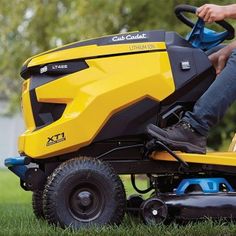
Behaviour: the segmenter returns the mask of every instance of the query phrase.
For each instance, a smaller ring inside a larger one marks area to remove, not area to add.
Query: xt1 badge
[[[61,142],[66,140],[66,138],[64,133],[65,132],[54,135],[50,137],[49,136],[46,144],[46,146],[48,146]]]

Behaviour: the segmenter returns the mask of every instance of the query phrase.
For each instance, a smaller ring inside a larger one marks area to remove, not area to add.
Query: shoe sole
[[[197,146],[190,143],[182,142],[178,142],[164,137],[158,134],[154,131],[149,128],[148,129],[148,133],[153,137],[154,137],[158,140],[169,146],[172,150],[181,151],[188,153],[206,154],[206,150],[204,148],[200,148]]]

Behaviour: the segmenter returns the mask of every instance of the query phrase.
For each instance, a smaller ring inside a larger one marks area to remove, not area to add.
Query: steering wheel
[[[226,30],[222,32],[217,32],[213,30],[209,29],[205,27],[205,22],[200,18],[198,18],[197,22],[193,23],[189,18],[184,15],[184,13],[189,13],[196,14],[197,8],[198,7],[187,5],[181,4],[183,5],[178,5],[175,9],[175,13],[178,19],[188,26],[192,28],[192,31],[187,35],[186,39],[191,43],[193,47],[199,48],[205,51],[211,49],[211,48],[216,46],[223,42],[225,40],[229,40],[233,39],[235,35],[235,31],[232,25],[225,21],[220,21],[214,22],[219,25]]]

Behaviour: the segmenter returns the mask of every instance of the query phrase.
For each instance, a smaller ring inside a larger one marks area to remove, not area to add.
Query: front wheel
[[[40,219],[44,219],[45,217],[44,218],[43,205],[43,190],[37,190],[33,192],[32,197],[32,204],[33,212],[36,217],[36,218]]]
[[[82,157],[72,159],[63,163],[54,171],[49,179],[44,192],[44,214],[49,223],[58,224],[58,223],[64,228],[69,226],[76,229],[92,225],[119,224],[124,216],[126,203],[126,198],[123,184],[119,177],[109,165],[99,160],[97,160],[90,158]]]

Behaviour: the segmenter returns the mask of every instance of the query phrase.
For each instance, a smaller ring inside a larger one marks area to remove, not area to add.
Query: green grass
[[[184,225],[171,224],[166,226],[165,225],[147,226],[137,219],[132,219],[126,216],[123,222],[120,226],[110,226],[98,228],[83,229],[76,232],[69,229],[64,230],[49,225],[44,221],[35,219],[31,207],[31,192],[26,192],[20,188],[18,178],[10,172],[6,170],[0,170],[0,235],[46,235],[84,235],[88,236],[101,235],[113,236],[120,235],[127,236],[156,235],[154,236],[164,235],[173,236],[171,235],[181,236],[185,235],[191,236],[214,235],[212,236],[220,235],[224,236],[229,235],[236,235],[236,227],[233,223],[219,222],[218,223],[208,220],[201,222]],[[128,181],[125,181],[126,190],[130,193],[132,189]],[[140,181],[139,186],[144,187],[146,181]]]

